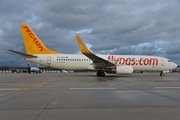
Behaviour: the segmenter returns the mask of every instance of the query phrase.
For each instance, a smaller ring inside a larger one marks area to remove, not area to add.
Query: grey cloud
[[[46,46],[57,51],[60,51],[64,53],[79,53],[79,49],[75,39],[75,35],[79,34],[86,44],[90,44],[90,48],[94,53],[101,54],[138,54],[157,55],[167,57],[180,64],[178,60],[180,56],[179,52],[180,28],[180,18],[179,14],[180,8],[180,2],[177,0],[153,0],[149,1],[141,0],[123,0],[119,1],[101,0],[93,0],[89,1],[79,0],[74,1],[60,0],[39,0],[37,1],[33,0],[29,1],[19,0],[18,5],[16,0],[0,0],[0,55],[5,57],[1,60],[0,66],[4,65],[8,61],[14,61],[13,64],[19,64],[24,65],[27,63],[22,59],[14,60],[18,56],[6,51],[8,48],[15,49],[24,52],[24,46],[22,41],[21,32],[19,28],[19,23],[28,23],[29,25]]]

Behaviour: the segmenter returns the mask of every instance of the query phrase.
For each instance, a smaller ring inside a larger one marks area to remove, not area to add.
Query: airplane
[[[68,71],[64,70],[62,70],[62,73],[68,73]]]
[[[28,63],[28,69],[27,67],[28,71],[29,74],[34,73],[41,73],[42,71],[37,67],[30,67]]]
[[[46,47],[31,29],[27,24],[20,24],[20,28],[22,32],[22,35],[26,52],[27,53],[24,53],[9,49],[9,51],[13,52],[20,55],[24,57],[26,61],[31,62],[58,69],[65,70],[92,70],[97,71],[97,76],[101,76],[101,77],[105,76],[105,73],[112,74],[131,74],[135,71],[145,71],[160,72],[160,76],[164,76],[164,73],[168,72],[172,69],[176,68],[177,66],[178,65],[166,58],[157,56],[137,55],[96,55],[88,50],[87,48],[81,39],[78,35],[76,35],[76,39],[82,54],[63,54],[63,53],[52,50]]]

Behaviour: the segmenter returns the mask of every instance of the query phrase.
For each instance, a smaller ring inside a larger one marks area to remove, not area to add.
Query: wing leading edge
[[[81,39],[78,35],[76,35],[76,39],[80,49],[82,53],[83,54],[89,58],[93,61],[93,64],[92,64],[95,69],[111,68],[114,68],[116,65],[98,56],[90,52],[85,45]]]

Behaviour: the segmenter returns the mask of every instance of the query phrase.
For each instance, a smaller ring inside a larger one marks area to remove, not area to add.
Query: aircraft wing
[[[93,64],[91,65],[95,66],[93,67],[97,69],[100,68],[112,68],[116,66],[115,64],[108,61],[90,52],[84,44],[80,37],[76,35],[76,39],[78,43],[80,49],[82,53],[83,54],[89,58],[93,61]]]
[[[14,53],[18,54],[27,58],[36,58],[38,57],[33,55],[20,52],[9,49],[9,51],[13,52]]]

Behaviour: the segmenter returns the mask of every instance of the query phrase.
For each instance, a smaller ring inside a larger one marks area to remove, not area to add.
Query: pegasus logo
[[[80,49],[83,49],[83,45],[79,44],[81,45],[79,45]]]
[[[23,27],[25,28],[27,33],[32,40],[33,42],[38,48],[41,52],[45,50],[41,44],[33,33],[29,28],[28,26]]]

